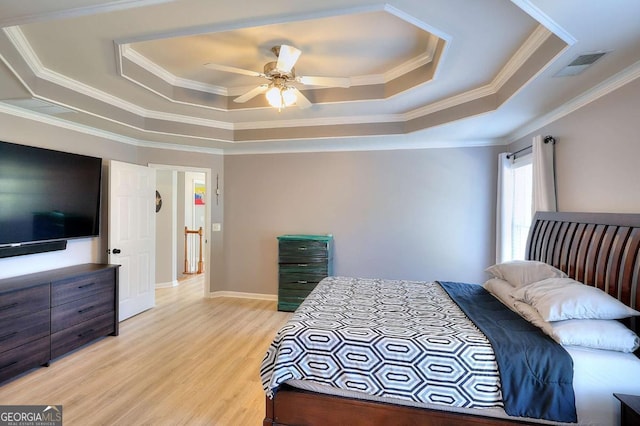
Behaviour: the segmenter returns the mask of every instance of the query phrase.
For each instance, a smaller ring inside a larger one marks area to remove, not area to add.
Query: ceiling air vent
[[[594,52],[580,55],[576,58],[564,68],[554,75],[556,76],[572,76],[577,75],[581,73],[609,52]]]

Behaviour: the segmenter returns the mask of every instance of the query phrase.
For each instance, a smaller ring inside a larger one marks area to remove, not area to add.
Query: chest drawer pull
[[[84,338],[86,336],[91,335],[94,331],[94,329],[93,328],[77,335],[78,338]]]
[[[95,282],[91,282],[93,283],[89,283],[84,285],[78,286],[78,289],[85,289],[95,285]]]
[[[307,247],[301,246],[303,247],[298,247],[298,250],[305,251],[303,250],[307,250]]]
[[[3,341],[11,338],[18,334],[18,332],[16,331],[9,333],[2,336],[0,336],[0,341]]]
[[[84,309],[79,310],[78,313],[81,314],[85,313],[94,309],[96,307],[92,305],[93,306],[90,306]]]
[[[309,282],[304,280],[299,280],[298,283],[301,284],[306,284]]]
[[[307,264],[299,264],[296,266],[301,267],[306,267],[309,265]]]
[[[19,303],[15,302],[8,305],[2,306],[0,307],[0,311],[7,310],[15,307],[19,305],[17,304]]]

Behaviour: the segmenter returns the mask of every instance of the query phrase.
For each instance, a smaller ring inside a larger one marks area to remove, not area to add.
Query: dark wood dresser
[[[0,383],[32,368],[42,365],[47,365],[52,359],[69,352],[80,346],[105,335],[117,335],[119,331],[118,324],[118,265],[84,264],[10,278],[0,279]]]
[[[279,257],[279,277],[278,300],[278,311],[294,311],[322,279],[333,274],[333,237],[329,235],[283,235],[278,237]]]
[[[621,426],[635,426],[640,425],[640,396],[636,395],[620,394],[614,392],[614,397],[620,401],[621,405]]]

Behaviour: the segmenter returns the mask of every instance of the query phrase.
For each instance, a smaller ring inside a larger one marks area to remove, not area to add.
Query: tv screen
[[[100,199],[102,160],[98,158],[15,144],[0,141],[0,248],[38,242],[42,242],[95,236],[99,236]]]

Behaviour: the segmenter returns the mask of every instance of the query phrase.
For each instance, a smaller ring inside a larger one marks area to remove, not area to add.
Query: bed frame
[[[544,261],[564,271],[571,277],[588,285],[598,287],[632,308],[640,309],[640,293],[637,288],[640,275],[640,214],[538,212],[533,219],[527,245],[527,259]],[[280,386],[273,400],[266,398],[266,416],[262,425],[321,425],[325,426],[340,425],[360,426],[369,425],[409,425],[418,424],[428,426],[463,425],[494,425],[527,424],[523,422],[435,410],[415,408],[386,403],[359,400],[304,391],[288,386]],[[635,318],[625,324],[638,333],[639,321]]]

